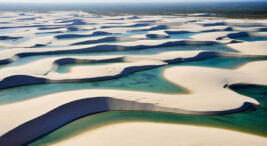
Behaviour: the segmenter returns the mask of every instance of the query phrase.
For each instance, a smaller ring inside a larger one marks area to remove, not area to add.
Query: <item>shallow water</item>
[[[215,44],[217,45],[202,45],[182,46],[178,46],[164,47],[160,47],[137,50],[121,51],[111,51],[101,52],[81,53],[68,53],[64,54],[48,55],[38,55],[26,57],[20,59],[5,66],[15,66],[20,65],[31,62],[37,60],[50,57],[67,56],[87,56],[114,55],[148,55],[160,53],[170,51],[184,51],[201,50],[220,51],[232,52],[236,52],[236,51],[224,45],[219,45]]]
[[[71,38],[65,37],[67,38],[60,38],[60,40],[73,40],[83,38],[91,38],[104,36],[107,37],[113,36],[111,37],[129,37],[133,35],[136,35],[145,34],[149,31],[129,31],[126,33],[121,33],[105,34],[98,35],[86,36],[70,37]],[[80,33],[59,33],[59,35],[72,34],[80,34]],[[81,33],[82,36],[83,34],[84,33]],[[85,36],[86,35],[88,34],[84,34]]]
[[[261,59],[241,58],[218,57],[196,61],[191,62],[179,63],[172,65],[165,66],[149,70],[133,73],[121,78],[103,81],[96,82],[80,83],[58,83],[31,85],[23,86],[0,90],[0,104],[4,104],[32,98],[43,95],[48,94],[70,90],[87,89],[92,89],[96,88],[105,89],[115,89],[132,90],[139,91],[156,92],[172,94],[176,93],[187,93],[186,89],[175,85],[165,80],[162,76],[162,72],[165,68],[173,66],[190,65],[205,66],[209,67],[226,68],[232,69],[250,61],[255,61]],[[69,69],[67,67],[74,66],[78,66],[71,64],[73,65],[68,65],[58,70],[64,71]]]
[[[56,32],[57,30],[56,28],[53,33],[52,29],[51,32],[36,33],[35,35],[36,37],[51,36],[57,35],[68,34],[83,34],[91,31],[93,30],[80,30],[74,31],[60,32]]]
[[[170,34],[169,40],[170,39],[190,39],[190,37],[196,34],[201,34],[199,33],[180,33],[178,34]]]
[[[145,91],[149,92],[172,93],[187,93],[187,91],[183,88],[175,85],[163,79],[161,75],[162,70],[160,67],[155,69],[133,73],[127,76],[116,79],[96,82],[78,83],[73,83],[43,84],[23,86],[0,90],[0,104],[4,104],[18,101],[32,98],[43,95],[59,92],[71,90],[86,89],[111,89],[128,90]]]
[[[199,60],[187,62],[177,63],[173,65],[169,65],[168,67],[173,66],[198,66],[209,67],[220,68],[233,69],[238,67],[248,62],[254,61],[267,60],[267,58],[243,58],[225,57],[213,57],[215,58],[210,58]],[[59,66],[56,72],[63,73],[68,73],[71,67],[80,66],[91,66],[108,64],[115,63],[122,63],[123,61],[119,62],[115,62],[99,63],[83,63],[67,64]],[[163,67],[161,68],[165,68],[167,67]]]
[[[239,38],[234,38],[238,40],[239,40],[252,42],[253,41],[263,41],[267,40],[267,37],[237,37]]]
[[[149,32],[147,31],[128,31],[127,33],[123,33],[118,36],[124,37],[127,37],[135,35],[147,34]]]
[[[89,38],[100,37],[100,36],[111,37],[123,37],[125,38],[130,37],[136,35],[142,35],[148,34],[149,31],[129,31],[125,33],[116,34],[112,34],[100,35],[87,37]],[[191,36],[195,34],[199,34],[197,33],[182,33],[178,34],[170,34],[170,37],[166,38],[155,38],[158,39],[190,39],[190,35]],[[83,33],[87,31],[73,31],[69,33],[46,33],[36,34],[37,37],[45,36],[58,35],[65,34],[69,34],[73,32],[76,32],[72,34],[78,34],[78,32]],[[89,43],[92,44],[107,43],[111,43],[126,42],[124,41],[116,40],[118,41],[109,41],[103,42]],[[78,37],[76,38],[64,38],[61,40],[70,40],[84,38],[88,38],[86,37]],[[58,48],[56,47],[61,47],[63,46],[59,46],[47,45],[49,46],[41,47],[39,48],[48,48],[53,47]]]
[[[1,43],[12,44],[20,44],[30,40],[32,38],[17,38],[19,39],[14,39],[4,40],[0,40]]]
[[[267,99],[267,86],[255,85],[248,85],[240,84],[227,87],[240,94],[254,98],[262,104],[260,106],[251,108],[245,112],[216,116],[202,116],[154,112],[146,112],[114,111],[101,113],[84,117],[68,124],[62,127],[32,143],[36,145],[45,144],[52,142],[63,140],[89,130],[109,124],[118,122],[137,121],[166,122],[164,123],[180,123],[224,128],[241,131],[249,133],[261,135],[267,137]],[[191,66],[208,67],[228,69],[235,69],[251,61],[267,60],[267,58],[249,58],[227,57],[215,57],[194,61],[172,64],[148,70],[132,73],[126,76],[114,79],[94,82],[60,83],[50,83],[22,86],[0,90],[0,104],[7,104],[40,97],[45,95],[67,91],[86,89],[112,89],[121,90],[125,90],[151,92],[166,94],[189,94],[188,90],[184,88],[182,84],[176,85],[166,80],[162,77],[163,70],[169,67],[178,66]],[[222,44],[217,44],[213,45],[187,45],[181,46],[159,47],[136,50],[75,53],[56,54],[46,55],[37,55],[24,57],[12,63],[0,66],[0,70],[5,67],[22,65],[34,61],[51,57],[82,56],[115,55],[149,55],[171,51],[181,51],[204,50],[211,51],[238,52]],[[51,25],[41,25],[43,22],[26,26],[23,24],[20,28],[0,29],[0,36],[7,34],[21,31],[26,28],[30,31],[37,29],[50,31],[52,32],[38,33],[32,36],[14,40],[2,40],[2,42],[18,45],[36,37],[41,37],[70,34],[78,34],[85,35],[95,31],[107,31],[97,27],[103,25],[95,23],[86,24],[96,28],[97,29],[77,30],[85,27],[79,26],[68,24],[60,23],[61,28],[67,27],[68,32],[60,32],[53,28],[50,30]],[[85,36],[70,38],[63,38],[64,41],[89,37],[92,38],[101,36],[110,37],[122,37],[126,38],[135,35],[145,35],[151,33],[149,29],[145,30],[137,31],[120,32],[116,34],[107,34],[91,36]],[[72,66],[99,65],[115,63],[122,63],[122,60],[117,62],[95,63],[86,63],[68,64],[60,66],[56,71],[61,74],[67,73]],[[193,35],[207,32],[188,32],[190,33],[186,33],[170,34],[170,37],[162,38],[149,38],[153,40],[184,39],[191,39],[192,34]],[[237,40],[248,41],[266,41],[267,37],[238,37]],[[33,48],[39,50],[46,48],[60,48],[70,46],[68,45],[49,45]],[[151,22],[145,22],[152,26],[157,25],[165,25],[164,19],[173,19],[161,17],[159,21]],[[108,44],[113,45],[123,40],[111,41],[101,42],[101,44]],[[171,26],[166,27],[162,26],[151,28],[158,29],[166,32]],[[239,26],[242,27],[259,27],[255,22],[255,26]],[[68,21],[69,18],[67,18],[61,22]],[[31,20],[29,18],[27,21],[31,24]],[[188,24],[195,23],[187,21]],[[178,21],[177,28],[180,28]],[[174,26],[177,23],[170,23]],[[5,23],[1,23],[4,28]],[[59,20],[50,20],[55,22]],[[97,44],[96,41],[91,44]],[[6,49],[2,47],[0,50]],[[129,26],[132,27],[139,27],[137,26]],[[207,31],[214,31],[212,29]],[[197,18],[195,21],[198,22]]]
[[[211,67],[218,68],[233,69],[243,65],[244,64],[252,61],[267,60],[267,58],[243,58],[225,57],[215,57],[213,58],[206,59],[200,60],[187,62],[181,63],[176,64],[176,65],[181,66],[196,66]]]
[[[161,122],[166,123],[174,123],[178,124],[180,123],[185,124],[207,126],[224,128],[234,130],[265,136],[267,136],[267,130],[266,132],[267,124],[266,122],[267,118],[267,86],[250,85],[242,84],[234,85],[230,87],[234,91],[240,94],[254,98],[260,102],[261,106],[250,109],[244,112],[232,114],[216,116],[206,116],[188,115],[168,113],[155,112],[151,112],[125,111],[118,111],[106,112],[84,117],[68,124],[39,139],[31,143],[30,145],[36,145],[53,143],[58,142],[90,130],[106,125],[120,122],[139,121]]]

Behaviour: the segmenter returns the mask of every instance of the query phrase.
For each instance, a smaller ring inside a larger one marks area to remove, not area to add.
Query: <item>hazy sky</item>
[[[255,0],[122,0],[124,1],[120,0],[0,0],[0,2],[6,2],[4,3],[15,2],[27,2],[42,3],[61,2],[65,2],[63,3],[70,2],[95,2],[93,3],[98,2],[189,2],[194,1],[198,2],[213,1],[219,2],[226,1],[257,1]],[[267,1],[267,0],[263,0],[266,1]]]

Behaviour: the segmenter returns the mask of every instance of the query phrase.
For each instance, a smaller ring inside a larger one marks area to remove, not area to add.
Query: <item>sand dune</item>
[[[212,17],[207,14],[194,14],[189,17],[179,16],[102,16],[79,11],[58,11],[45,13],[29,12],[1,12],[0,25],[0,95],[14,91],[8,89],[14,88],[18,90],[24,90],[24,86],[31,85],[34,90],[34,84],[97,82],[121,78],[127,78],[127,75],[164,66],[164,71],[159,75],[168,82],[185,89],[187,93],[174,92],[175,94],[132,90],[114,89],[111,84],[107,89],[99,88],[72,90],[42,95],[38,95],[30,99],[18,100],[15,96],[10,103],[0,105],[0,115],[1,119],[0,130],[0,145],[20,145],[27,144],[67,124],[84,116],[89,116],[96,113],[110,111],[149,111],[193,115],[225,115],[244,112],[249,109],[256,110],[262,106],[258,100],[235,92],[228,87],[232,85],[240,84],[267,85],[266,71],[267,73],[266,32],[267,24],[266,20],[227,19]],[[266,138],[234,131],[204,127],[174,124],[136,122],[132,123],[121,123],[114,125],[108,125],[92,131],[87,131],[69,139],[60,141],[55,145],[143,145],[144,141],[148,145],[169,145],[266,145]],[[216,57],[221,58],[225,57],[237,59],[251,58],[255,59],[237,68],[217,68],[200,65],[196,63]],[[59,73],[58,69],[69,64],[68,71]],[[197,65],[182,65],[187,62]]]
[[[237,112],[241,109],[242,110],[245,103],[257,105],[259,104],[257,101],[251,98],[240,95],[224,87],[227,84],[244,83],[263,84],[267,84],[266,78],[258,77],[253,76],[246,72],[236,71],[221,69],[217,69],[202,67],[184,67],[175,67],[167,69],[164,73],[164,77],[172,82],[183,86],[189,89],[191,93],[187,95],[173,95],[144,92],[117,90],[105,90],[101,89],[97,90],[85,90],[71,91],[53,94],[25,101],[0,106],[0,115],[7,118],[5,120],[13,122],[5,122],[6,131],[10,130],[19,125],[27,121],[42,115],[51,110],[62,105],[78,99],[82,99],[92,97],[109,97],[142,103],[150,103],[158,106],[189,111],[189,113],[204,114],[207,112],[211,114],[216,114],[233,112]],[[263,62],[258,66],[265,66],[267,62]],[[38,106],[38,111],[32,112],[31,109],[36,109]],[[23,117],[18,118],[18,115],[23,115]],[[22,113],[24,114],[18,114],[18,111]],[[210,96],[206,96],[208,92]],[[212,101],[213,104],[208,104]],[[213,92],[210,92],[211,88]],[[45,105],[42,103],[48,103]]]

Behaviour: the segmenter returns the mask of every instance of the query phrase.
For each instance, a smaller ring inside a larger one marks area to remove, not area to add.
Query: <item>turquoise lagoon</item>
[[[160,53],[170,51],[192,51],[197,50],[216,51],[221,51],[232,52],[236,52],[236,51],[224,45],[216,44],[214,45],[199,45],[181,46],[161,47],[150,48],[138,50],[118,51],[110,51],[100,52],[80,53],[68,53],[64,54],[46,55],[36,55],[22,58],[16,61],[6,65],[4,66],[15,66],[24,64],[37,60],[52,57],[58,57],[63,56],[61,57],[68,56],[92,56],[111,55],[148,55]]]
[[[234,39],[245,41],[251,42],[254,41],[266,41],[267,39],[267,37],[259,37],[250,36],[246,37],[238,37]]]
[[[202,116],[190,115],[167,113],[156,112],[122,111],[117,111],[105,112],[97,114],[84,117],[68,124],[35,141],[29,144],[32,145],[36,145],[51,144],[56,142],[61,141],[74,136],[93,129],[106,125],[120,122],[139,121],[158,122],[178,124],[184,124],[205,126],[222,128],[244,132],[263,136],[267,138],[267,130],[266,132],[267,124],[266,122],[267,118],[267,86],[241,84],[229,86],[232,90],[240,94],[254,98],[260,102],[261,106],[254,107],[244,112],[225,115],[215,116]]]
[[[203,60],[188,62],[174,64],[161,67],[144,71],[136,72],[120,78],[109,80],[95,82],[73,83],[53,83],[30,85],[17,87],[0,90],[0,104],[5,104],[28,99],[48,94],[70,90],[87,89],[92,89],[96,88],[105,89],[115,89],[132,90],[153,92],[157,92],[169,94],[184,94],[188,92],[187,90],[182,87],[173,84],[165,80],[162,76],[162,72],[165,68],[173,66],[190,65],[198,66],[202,66],[232,69],[250,61],[262,60],[264,59],[242,58],[217,57],[215,58],[203,59]],[[71,66],[76,66],[82,64],[71,64],[67,65],[64,65],[58,68],[58,72],[67,72]],[[97,65],[97,63],[88,63],[82,65]]]

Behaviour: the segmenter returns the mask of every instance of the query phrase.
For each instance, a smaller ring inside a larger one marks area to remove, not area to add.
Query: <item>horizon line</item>
[[[50,2],[45,2],[41,1],[43,2],[38,1],[32,2],[2,2],[0,1],[1,4],[28,4],[26,3],[31,4],[57,4],[55,3],[64,4],[69,4],[67,3],[74,4],[72,3],[81,4],[92,4],[96,3],[95,4],[99,3],[104,4],[102,3],[111,4],[118,3],[116,4],[123,3],[121,4],[130,3],[134,3],[138,4],[139,3],[139,4],[150,3],[148,4],[155,3],[222,3],[229,2],[227,3],[236,2],[253,2],[251,3],[256,2],[267,2],[266,0],[235,0],[219,1],[201,1],[193,0],[191,1],[187,1],[171,2],[163,2],[163,1],[161,2],[157,1],[159,2],[135,2],[131,1],[127,2],[116,1],[112,2],[81,2],[70,1],[60,2],[62,1],[58,2],[54,2],[48,1]]]

